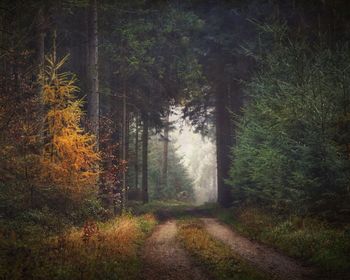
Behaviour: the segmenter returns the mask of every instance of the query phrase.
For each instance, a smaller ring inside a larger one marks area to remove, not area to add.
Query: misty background
[[[209,137],[205,137],[200,134],[195,132],[192,125],[187,121],[182,119],[180,112],[180,108],[175,108],[174,113],[170,115],[170,120],[173,124],[173,128],[170,133],[170,141],[172,141],[176,147],[176,151],[181,158],[184,165],[193,181],[193,188],[195,203],[198,205],[208,202],[215,202],[217,198],[217,193],[216,150],[215,141]]]

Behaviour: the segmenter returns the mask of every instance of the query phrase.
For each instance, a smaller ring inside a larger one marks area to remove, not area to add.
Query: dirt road
[[[175,219],[171,219],[157,226],[153,233],[146,242],[143,251],[143,260],[144,266],[141,279],[148,280],[205,280],[209,279],[208,274],[192,260],[176,239],[177,228]],[[201,218],[205,225],[206,230],[215,238],[226,244],[238,255],[259,270],[271,275],[270,279],[299,280],[313,279],[314,271],[310,268],[304,266],[296,260],[286,256],[272,248],[252,241],[247,238],[242,236],[227,226],[220,223],[217,219],[211,218]]]
[[[271,275],[271,279],[297,280],[304,279],[311,279],[312,271],[311,269],[303,266],[298,262],[284,255],[269,247],[252,241],[240,235],[227,226],[222,224],[215,219],[211,218],[202,218],[205,224],[206,230],[215,238],[230,246],[232,250],[246,260],[251,263],[259,269],[266,272]]]
[[[143,253],[143,257],[144,267],[142,275],[142,279],[147,280],[206,280],[208,279],[204,272],[192,261],[185,251],[176,240],[177,229],[175,220],[171,220],[157,226],[157,227],[151,237],[146,241]]]

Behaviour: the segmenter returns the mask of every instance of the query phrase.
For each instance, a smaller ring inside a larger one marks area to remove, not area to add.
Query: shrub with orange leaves
[[[97,225],[94,221],[86,221],[83,228],[83,232],[82,239],[84,242],[88,242],[91,237],[99,233],[99,229]]]
[[[24,242],[18,238],[14,232],[4,232],[0,229],[0,275],[0,279],[82,279],[86,280],[105,279],[117,279],[133,280],[140,279],[141,265],[139,252],[144,241],[156,224],[156,218],[152,215],[137,216],[123,215],[117,218],[104,223],[91,220],[87,221],[83,227],[71,229],[54,236],[43,236],[37,240],[28,240]]]
[[[83,227],[79,229],[75,229],[63,235],[58,236],[51,241],[50,247],[54,249],[50,254],[52,258],[51,263],[53,276],[58,270],[65,271],[72,280],[77,275],[83,279],[137,279],[140,268],[138,258],[138,253],[140,246],[157,222],[153,215],[147,215],[136,217],[129,215],[124,215],[120,217],[105,223],[99,223],[92,221],[87,221]],[[73,271],[69,270],[74,267]]]

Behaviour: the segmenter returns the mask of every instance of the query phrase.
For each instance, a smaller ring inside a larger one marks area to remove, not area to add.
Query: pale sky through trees
[[[202,204],[206,202],[212,202],[216,201],[217,195],[216,164],[216,152],[215,143],[213,143],[211,139],[204,138],[199,134],[194,132],[191,125],[187,122],[181,119],[181,114],[176,112],[180,110],[177,108],[170,118],[175,129],[170,132],[170,140],[174,142],[178,153],[183,159],[184,164],[194,182],[194,189],[196,204]]]

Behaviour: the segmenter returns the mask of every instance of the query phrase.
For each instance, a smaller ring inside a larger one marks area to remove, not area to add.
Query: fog
[[[177,108],[170,118],[174,128],[170,133],[170,138],[177,148],[177,152],[182,158],[184,164],[187,169],[190,176],[193,180],[194,184],[194,189],[195,203],[198,205],[208,202],[215,202],[217,197],[217,180],[216,157],[216,146],[210,138],[203,137],[199,134],[194,132],[192,126],[181,118],[178,112],[181,111]]]

